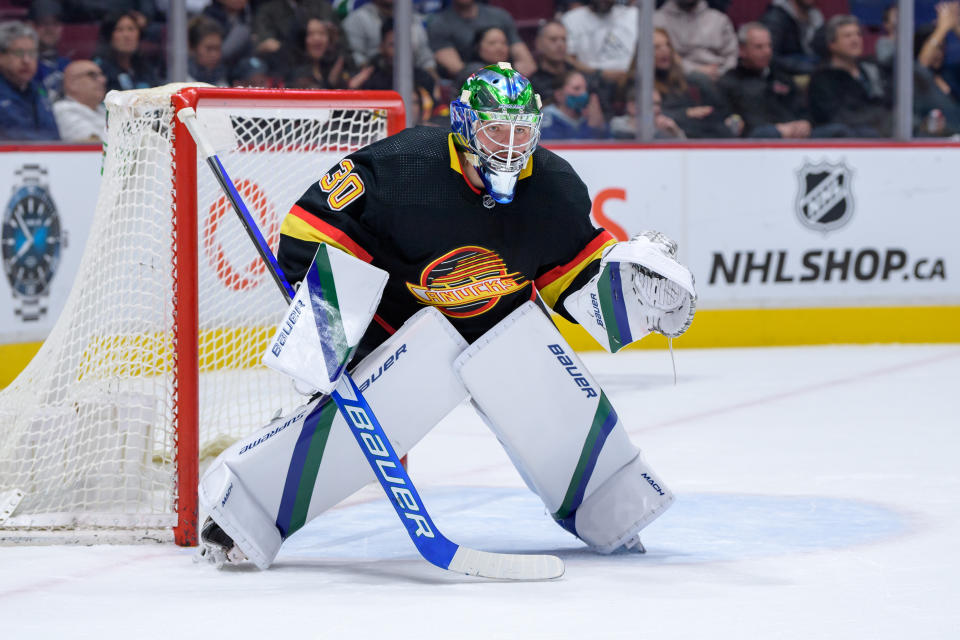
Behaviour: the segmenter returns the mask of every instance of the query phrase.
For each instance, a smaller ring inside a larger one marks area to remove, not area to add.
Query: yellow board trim
[[[700,310],[688,333],[673,341],[676,348],[698,348],[893,343],[960,343],[960,306],[928,307],[836,308],[721,310]],[[272,336],[273,328],[260,327],[202,332],[200,353],[202,371],[229,368],[259,367],[260,354]],[[159,335],[114,337],[114,349],[118,341],[131,354],[138,351],[142,357],[146,346],[153,357],[131,361],[116,354],[116,372],[128,375],[163,371],[167,365],[162,362],[164,354],[169,351],[169,342]],[[0,387],[8,386],[36,354],[42,343],[0,344]],[[577,351],[595,351],[603,349],[582,328],[555,315],[555,320],[568,343]],[[666,338],[652,334],[627,349],[666,349]],[[87,363],[94,354],[88,349]]]
[[[15,378],[27,365],[33,358],[39,350],[43,343],[41,342],[28,342],[30,343],[0,344],[0,388],[7,387]]]
[[[88,343],[80,359],[76,373],[77,379],[109,377],[130,378],[170,373],[172,365],[172,334],[159,333],[116,335],[108,337],[97,337]],[[275,331],[275,327],[247,327],[243,328],[209,330],[201,332],[199,339],[199,372],[229,369],[262,368],[261,357]],[[0,344],[0,388],[7,386],[18,376],[40,349],[41,343]]]

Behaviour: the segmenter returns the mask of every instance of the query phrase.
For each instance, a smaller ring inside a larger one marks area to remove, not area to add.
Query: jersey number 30
[[[319,183],[321,189],[328,194],[327,203],[331,210],[339,211],[361,196],[364,192],[365,187],[359,176],[353,172],[354,164],[350,159],[343,159],[338,166],[322,177]]]

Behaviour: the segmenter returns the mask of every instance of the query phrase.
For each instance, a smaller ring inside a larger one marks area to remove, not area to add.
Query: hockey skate
[[[646,550],[640,539],[639,533],[625,542],[621,549],[623,552],[630,553],[635,553],[642,554],[646,553]]]
[[[243,552],[238,549],[233,541],[213,519],[208,516],[201,529],[200,538],[200,544],[196,560],[205,560],[219,569],[226,563],[237,563],[247,559]]]

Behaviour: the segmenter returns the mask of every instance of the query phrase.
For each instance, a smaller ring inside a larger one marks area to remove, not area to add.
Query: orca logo
[[[797,217],[803,225],[815,230],[825,232],[841,227],[849,222],[853,214],[853,197],[851,185],[852,171],[843,163],[833,164],[826,162],[814,164],[806,162],[797,173],[799,188],[795,208]]]
[[[489,310],[503,297],[517,292],[531,284],[520,272],[510,272],[500,254],[480,246],[463,246],[448,252],[433,261],[423,269],[418,283],[405,283],[408,289],[420,303],[433,305],[448,317],[461,318],[476,316]]]

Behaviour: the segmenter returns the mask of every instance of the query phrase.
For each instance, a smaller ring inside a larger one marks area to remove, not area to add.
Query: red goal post
[[[89,240],[64,311],[37,356],[0,397],[0,503],[0,542],[120,542],[171,538],[179,545],[195,545],[198,525],[197,485],[202,462],[268,421],[276,409],[289,410],[301,401],[287,380],[259,365],[259,355],[284,309],[270,279],[204,163],[198,160],[193,140],[175,115],[181,108],[194,107],[238,189],[275,251],[281,219],[300,193],[347,153],[405,128],[404,108],[399,95],[391,91],[274,90],[171,85],[149,90],[111,93],[108,97],[108,132],[100,191]]]

